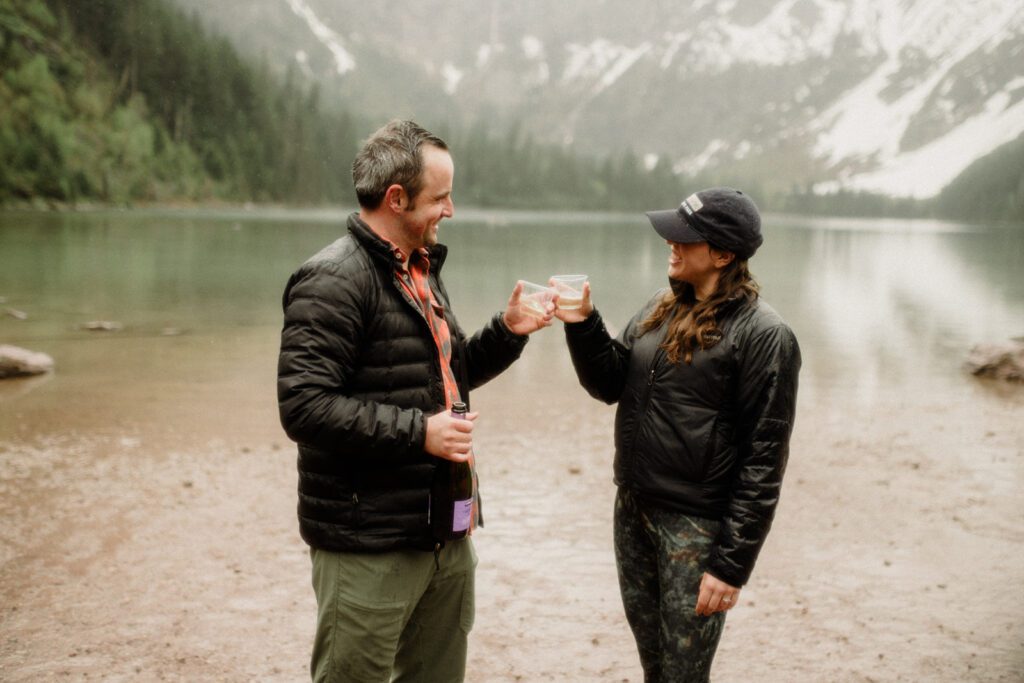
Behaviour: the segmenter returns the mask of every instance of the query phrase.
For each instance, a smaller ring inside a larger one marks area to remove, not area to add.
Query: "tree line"
[[[366,122],[344,108],[323,106],[317,88],[306,84],[293,70],[278,79],[266,63],[251,65],[222,37],[207,33],[199,21],[162,0],[0,0],[0,201],[24,200],[125,202],[217,199],[308,204],[353,202],[350,166],[361,139],[382,122]],[[482,124],[465,131],[440,129],[460,164],[460,200],[482,206],[607,209],[657,205],[677,199],[678,179],[665,169],[646,170],[632,154],[602,161],[578,156],[565,149],[539,143],[516,131],[496,133]]]
[[[946,217],[965,220],[990,219],[1011,222],[1024,223],[1024,133],[1010,143],[977,160],[955,179],[934,201],[936,213]]]
[[[333,163],[351,155],[357,141],[353,121],[347,113],[321,109],[315,89],[302,87],[293,77],[278,83],[266,66],[247,65],[225,39],[206,34],[198,20],[159,0],[88,0],[0,0],[0,182],[0,200],[39,198],[67,202],[90,200],[119,203],[142,200],[209,199],[314,202],[346,199],[345,187],[337,187]]]
[[[362,139],[382,121],[368,122],[356,112],[322,103],[318,89],[290,70],[280,78],[264,63],[247,62],[225,38],[206,31],[197,17],[188,15],[165,0],[0,0],[0,202],[116,203],[224,200],[305,204],[352,204],[351,161]],[[766,209],[834,214],[962,217],[1024,221],[1024,142],[1020,141],[974,166],[935,202],[912,202],[856,192],[822,197],[800,187],[784,193],[763,191],[759,179],[719,177],[705,173],[683,178],[663,160],[652,167],[628,150],[602,158],[580,156],[561,146],[544,144],[520,129],[495,130],[484,120],[467,127],[436,126],[436,132],[451,145],[458,167],[457,200],[482,207],[639,210],[676,205],[682,191],[718,184],[734,184],[747,190]]]

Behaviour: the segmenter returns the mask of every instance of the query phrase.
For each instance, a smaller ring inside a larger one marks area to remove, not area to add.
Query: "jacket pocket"
[[[353,527],[358,528],[361,524],[361,514],[359,498],[357,493],[353,492],[351,495],[351,502],[352,506],[351,510],[352,522]]]
[[[728,475],[735,462],[735,448],[732,442],[728,421],[723,419],[719,413],[714,419],[709,430],[704,450],[704,466],[702,476],[703,482],[710,482],[718,480]]]

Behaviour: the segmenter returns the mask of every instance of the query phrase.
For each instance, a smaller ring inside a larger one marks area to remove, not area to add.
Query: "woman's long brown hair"
[[[670,362],[677,364],[682,360],[688,364],[692,363],[693,354],[696,349],[708,350],[721,340],[722,333],[718,326],[717,316],[722,306],[740,299],[751,301],[758,297],[759,289],[748,268],[748,261],[735,259],[722,270],[714,294],[702,301],[697,300],[695,288],[690,283],[676,282],[640,326],[640,333],[644,334],[668,321],[669,326],[662,346]]]

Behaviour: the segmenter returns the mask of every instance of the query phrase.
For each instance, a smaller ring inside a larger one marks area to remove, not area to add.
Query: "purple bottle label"
[[[473,506],[472,498],[467,500],[454,500],[452,530],[455,532],[465,531],[469,529],[471,522]]]
[[[453,533],[463,532],[468,530],[471,526],[473,513],[473,498],[465,500],[455,500],[453,504],[452,529]],[[458,419],[468,419],[466,415],[466,405],[460,402],[453,405],[452,416]],[[453,410],[457,406],[460,410]]]

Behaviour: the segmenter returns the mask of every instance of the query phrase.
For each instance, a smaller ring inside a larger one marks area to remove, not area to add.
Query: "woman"
[[[677,210],[647,212],[652,227],[669,243],[669,287],[654,295],[614,341],[591,303],[588,283],[581,308],[555,313],[564,323],[572,360],[581,384],[594,398],[617,404],[614,471],[617,490],[614,519],[616,560],[623,603],[648,681],[706,681],[728,609],[735,607],[768,532],[779,496],[794,416],[800,355],[794,334],[777,313],[761,300],[746,263],[762,242],[758,209],[744,193],[728,188],[713,188],[690,195]]]

